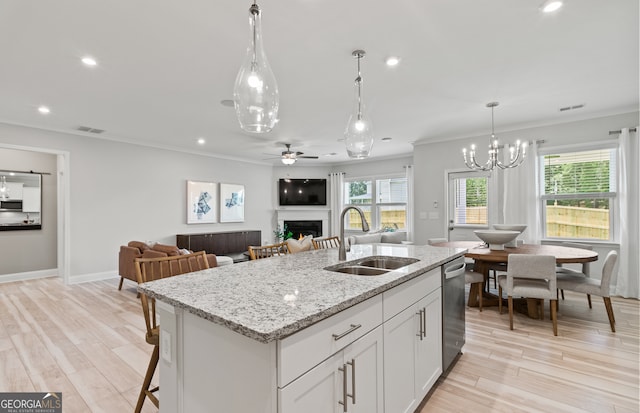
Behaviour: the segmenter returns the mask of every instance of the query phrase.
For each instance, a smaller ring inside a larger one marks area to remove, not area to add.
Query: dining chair
[[[470,264],[465,257],[465,264],[466,268],[465,275],[465,284],[469,284],[472,286],[477,283],[477,287],[470,289],[470,294],[477,290],[478,298],[479,310],[481,313],[483,306],[483,298],[484,282],[485,282],[483,274],[472,270],[473,266],[473,259]],[[448,242],[447,238],[432,238],[427,240],[428,244],[431,245]]]
[[[590,273],[590,262],[583,262],[582,266],[580,271],[570,268],[561,266],[563,265],[559,263],[556,267],[556,273],[558,276],[563,275],[580,276],[588,278]],[[586,249],[587,250],[593,250],[593,246],[588,244],[583,243],[571,242],[562,242],[561,245],[565,247]],[[592,308],[591,298],[589,294],[587,294],[588,304],[589,302],[589,308]],[[564,290],[560,288],[561,297],[564,301]]]
[[[165,257],[139,258],[134,259],[137,280],[138,284],[210,268],[205,250],[191,254]],[[159,386],[151,387],[151,382],[159,360],[159,326],[156,312],[155,299],[141,292],[140,296],[146,328],[145,341],[154,347],[152,354],[143,382],[135,410],[135,413],[141,412],[145,399],[149,398],[155,406],[159,408],[159,399],[154,393],[159,390]]]
[[[332,237],[320,238],[313,238],[312,241],[314,249],[322,249],[335,248],[339,248],[340,244],[340,239],[337,235]]]
[[[498,279],[499,291],[499,312],[502,313],[502,291],[507,290],[510,329],[513,330],[513,297],[519,297],[534,298],[542,300],[549,299],[550,303],[550,310],[553,327],[554,336],[557,336],[557,286],[555,266],[556,258],[550,255],[520,254],[510,254],[508,257],[508,266],[506,275],[499,275]],[[539,307],[542,314],[544,312],[543,307]]]
[[[601,280],[593,279],[582,275],[562,274],[557,276],[557,287],[562,290],[563,289],[587,294],[589,298],[589,308],[592,308],[591,305],[590,295],[597,295],[603,297],[604,302],[610,324],[611,331],[615,333],[615,319],[610,297],[610,284],[614,267],[618,258],[618,254],[614,249],[607,254],[603,266]]]
[[[248,248],[251,260],[255,260],[260,259],[288,254],[289,250],[285,241],[281,243],[273,244],[269,245],[257,246],[249,246]]]

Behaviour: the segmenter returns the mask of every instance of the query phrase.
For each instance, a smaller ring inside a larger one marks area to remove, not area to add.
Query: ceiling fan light
[[[281,157],[281,162],[286,165],[291,165],[295,163],[296,161],[296,159],[295,158],[283,157],[282,159]]]

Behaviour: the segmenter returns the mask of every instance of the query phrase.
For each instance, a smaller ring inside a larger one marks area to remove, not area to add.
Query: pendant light
[[[279,94],[277,84],[264,52],[261,28],[261,15],[259,6],[255,3],[249,8],[251,39],[251,43],[248,48],[244,61],[237,75],[234,87],[234,104],[237,117],[242,129],[248,132],[259,133],[270,132],[278,120]]]
[[[491,171],[496,167],[503,169],[518,167],[524,160],[526,156],[526,149],[527,143],[518,140],[515,145],[508,145],[509,153],[509,163],[502,163],[499,158],[499,153],[500,147],[494,133],[494,108],[498,106],[499,102],[490,102],[485,105],[491,109],[492,116],[491,129],[491,136],[488,149],[489,160],[483,165],[478,164],[475,153],[475,145],[471,145],[468,158],[466,148],[463,149],[463,158],[467,167],[473,170]]]
[[[371,121],[364,115],[365,109],[362,99],[362,79],[360,69],[360,61],[365,55],[365,51],[361,50],[356,50],[352,52],[352,56],[357,58],[357,76],[355,80],[355,99],[353,111],[349,119],[344,133],[346,149],[350,158],[359,159],[363,159],[368,157],[372,148],[373,143],[372,126]]]

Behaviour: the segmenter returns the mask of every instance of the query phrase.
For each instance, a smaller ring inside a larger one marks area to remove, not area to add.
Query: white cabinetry
[[[41,206],[41,201],[40,188],[32,187],[23,187],[23,197],[22,212],[40,212]]]
[[[384,302],[411,304],[406,308],[384,322],[384,363],[385,385],[385,412],[414,412],[442,372],[441,361],[441,289],[426,285],[427,279],[418,279],[410,285],[391,290]],[[418,301],[413,300],[416,295],[423,295]]]
[[[8,193],[8,199],[15,200],[22,200],[23,198],[23,186],[24,184],[20,182],[6,182],[6,186]]]
[[[383,413],[382,338],[382,327],[379,326],[318,365],[279,391],[280,413],[301,412],[325,412],[329,413],[348,412]]]

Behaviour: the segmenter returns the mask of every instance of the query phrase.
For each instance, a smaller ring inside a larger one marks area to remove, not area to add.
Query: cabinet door
[[[420,317],[415,304],[404,310],[384,323],[384,372],[385,376],[384,389],[384,398],[385,412],[396,412],[400,413],[413,412],[419,403],[416,399],[415,390],[416,360],[416,348],[419,338]]]
[[[347,347],[344,351],[344,365],[347,370],[347,413],[384,413],[383,392],[384,388],[383,375],[383,328],[379,326]]]
[[[342,411],[342,406],[337,403],[342,399],[342,378],[343,374],[338,369],[342,367],[343,363],[343,352],[339,352],[323,362],[286,386],[282,389],[279,389],[279,413],[337,413]]]
[[[423,340],[416,340],[416,358],[415,389],[417,403],[421,402],[442,372],[442,328],[441,322],[442,318],[441,295],[441,289],[437,289],[422,299],[417,304],[417,312],[423,311],[424,316],[423,335]]]

